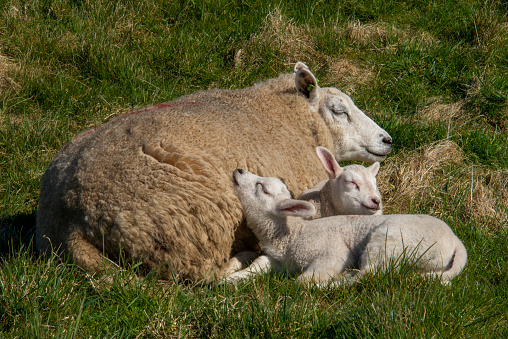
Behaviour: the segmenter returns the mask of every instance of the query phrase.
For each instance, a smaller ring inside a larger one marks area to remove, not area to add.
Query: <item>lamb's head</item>
[[[245,215],[250,222],[254,221],[257,222],[269,219],[271,220],[288,216],[294,216],[305,217],[314,215],[316,211],[314,206],[308,202],[291,199],[291,194],[282,180],[277,178],[267,177],[260,177],[245,170],[241,169],[236,169],[233,174],[234,189],[243,207]]]
[[[341,214],[356,215],[364,215],[377,214],[381,213],[381,196],[377,186],[376,177],[380,167],[379,161],[368,167],[357,165],[352,165],[340,167],[333,155],[330,151],[323,147],[317,147],[316,151],[329,177],[331,202],[334,209]]]
[[[353,102],[349,96],[335,88],[331,87],[323,88],[319,87],[316,79],[305,64],[298,62],[295,66],[295,81],[297,90],[307,98],[312,109],[318,112],[326,122],[332,134],[334,142],[334,154],[339,161],[354,160],[365,161],[371,163],[384,160],[391,151],[392,147],[392,139],[389,134],[363,113]]]

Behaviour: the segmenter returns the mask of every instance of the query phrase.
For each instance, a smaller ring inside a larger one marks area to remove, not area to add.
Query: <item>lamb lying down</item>
[[[252,229],[260,241],[262,249],[265,254],[260,256],[247,268],[229,275],[225,281],[235,282],[268,270],[298,274],[298,281],[314,281],[320,285],[331,282],[340,283],[348,279],[354,280],[360,274],[385,267],[390,261],[405,257],[411,259],[422,274],[440,277],[443,282],[447,282],[460,273],[467,261],[466,248],[449,227],[442,221],[429,215],[383,215],[361,216],[336,216],[310,220],[302,219],[313,215],[316,211],[314,206],[307,201],[293,200],[287,188],[281,180],[274,178],[259,177],[245,170],[237,169],[233,174],[235,190],[243,207],[248,226]],[[350,269],[357,269],[359,273],[350,278]]]
[[[325,147],[317,146],[316,151],[317,155],[329,176],[329,180],[323,180],[311,189],[306,190],[300,195],[299,200],[303,200],[311,202],[316,207],[316,214],[303,218],[308,220],[337,215],[382,215],[381,195],[377,186],[376,177],[380,167],[379,161],[369,167],[365,167],[360,165],[352,165],[340,167],[333,154]],[[255,252],[245,251],[236,254],[230,261],[226,270],[226,275],[245,268],[259,255]]]
[[[318,146],[316,152],[328,175],[329,179],[322,181],[312,188],[304,191],[297,199],[311,202],[316,208],[316,214],[306,219],[314,219],[337,215],[382,215],[381,195],[377,186],[376,177],[380,167],[379,162],[376,162],[369,167],[365,167],[360,165],[352,165],[340,167],[334,156],[329,150],[324,147]]]

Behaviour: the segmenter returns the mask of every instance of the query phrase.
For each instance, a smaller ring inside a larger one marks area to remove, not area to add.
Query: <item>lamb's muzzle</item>
[[[244,174],[244,170],[240,168],[241,169],[235,169],[233,172],[233,181],[236,187],[237,186],[239,185],[237,178],[238,175],[240,175]]]

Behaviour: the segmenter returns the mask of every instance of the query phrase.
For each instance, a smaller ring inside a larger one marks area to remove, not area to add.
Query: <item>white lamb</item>
[[[340,166],[331,152],[326,147],[318,146],[316,152],[328,175],[329,179],[320,182],[312,188],[304,191],[298,199],[311,202],[316,208],[316,214],[303,218],[309,220],[338,215],[382,215],[381,195],[377,187],[376,176],[380,167],[379,161],[368,167],[358,165]],[[238,253],[230,260],[229,267],[227,271],[231,273],[247,267],[249,263],[257,257],[259,253],[248,251]]]
[[[380,167],[379,161],[367,167],[359,165],[352,165],[340,167],[333,154],[325,147],[317,146],[316,152],[328,175],[329,179],[320,182],[312,188],[302,192],[298,199],[308,201],[314,204],[317,210],[315,215],[306,219],[314,219],[337,215],[382,215],[382,210],[381,195],[377,186],[376,177]]]
[[[440,277],[445,283],[460,273],[467,261],[467,253],[463,244],[443,221],[428,215],[385,215],[363,216],[338,216],[309,220],[301,219],[315,214],[315,207],[307,201],[293,200],[287,188],[280,179],[260,177],[241,169],[236,169],[233,174],[234,188],[243,206],[248,226],[252,229],[260,241],[264,254],[259,257],[247,268],[229,275],[225,280],[234,282],[271,269],[275,271],[299,274],[297,281],[308,281],[313,280],[319,285],[331,282],[339,283],[348,277],[348,270],[357,269],[359,274],[383,268],[392,260],[397,260],[405,257],[411,260],[423,274]]]

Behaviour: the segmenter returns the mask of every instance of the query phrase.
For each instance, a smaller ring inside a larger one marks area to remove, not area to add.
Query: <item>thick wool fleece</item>
[[[42,177],[36,233],[36,246],[43,254],[52,248],[63,254],[69,254],[76,263],[91,271],[103,269],[102,254],[115,261],[120,255],[132,262],[142,261],[144,270],[158,268],[166,279],[174,273],[185,279],[198,280],[210,274],[219,274],[231,255],[239,251],[255,249],[255,237],[242,223],[242,210],[232,188],[231,174],[235,168],[243,168],[262,176],[276,176],[285,178],[287,186],[297,194],[326,177],[314,149],[319,145],[333,149],[332,136],[322,117],[310,107],[306,98],[295,91],[295,74],[287,74],[247,88],[238,90],[209,90],[188,95],[171,102],[157,105],[119,117],[96,129],[83,133],[68,144],[59,152]]]

